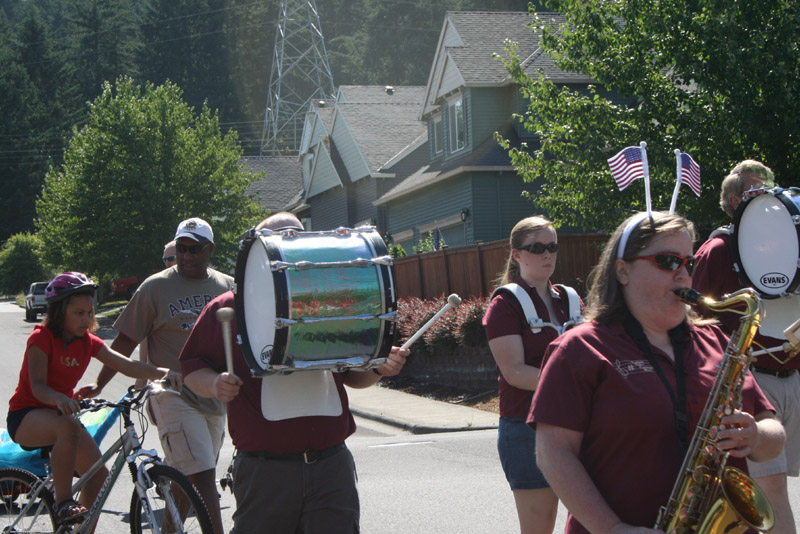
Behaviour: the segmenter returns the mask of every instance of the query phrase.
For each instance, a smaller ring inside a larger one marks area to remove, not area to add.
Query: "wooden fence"
[[[463,298],[490,295],[494,288],[494,281],[504,268],[508,253],[508,239],[498,241],[444,249],[438,251],[401,258],[394,261],[398,298],[414,297],[429,299],[456,293]],[[584,295],[585,291],[585,282],[591,269],[597,262],[607,236],[581,234],[559,236],[559,248],[557,265],[552,278],[552,282],[570,285]]]

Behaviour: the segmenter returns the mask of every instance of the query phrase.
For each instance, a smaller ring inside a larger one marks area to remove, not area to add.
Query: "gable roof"
[[[526,12],[497,12],[465,11],[463,12],[447,12],[429,77],[422,113],[422,117],[436,109],[440,98],[462,87],[503,86],[514,82],[502,63],[494,54],[508,58],[505,48],[507,39],[519,45],[519,55],[525,72],[529,75],[536,75],[541,69],[549,79],[561,83],[590,83],[592,79],[582,74],[564,71],[558,68],[551,57],[543,52],[539,43],[541,33],[532,31],[530,24],[536,21]],[[540,24],[556,27],[567,21],[560,13],[546,12],[537,14]]]
[[[249,194],[256,194],[261,205],[274,212],[284,210],[303,187],[301,166],[296,156],[250,156],[241,158],[247,169],[254,173],[267,172],[263,178],[252,183],[246,192]]]
[[[427,123],[418,119],[419,105],[424,95],[425,86],[397,86],[388,91],[386,86],[341,86],[337,107],[341,115],[336,120],[333,128],[347,127],[371,174],[377,174],[382,167],[407,146],[422,135],[427,135]],[[354,175],[352,179],[363,178]],[[338,147],[340,151],[344,148]]]

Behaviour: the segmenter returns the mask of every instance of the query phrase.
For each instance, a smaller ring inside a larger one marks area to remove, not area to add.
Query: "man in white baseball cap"
[[[140,286],[114,325],[119,332],[112,344],[112,348],[129,357],[138,344],[145,344],[149,360],[152,364],[179,370],[178,356],[199,315],[207,303],[232,288],[233,278],[208,267],[210,257],[214,249],[214,236],[210,225],[202,219],[195,217],[184,220],[178,225],[175,235],[177,269],[168,268],[147,278]],[[226,405],[218,400],[198,396],[185,384],[179,392],[167,391],[151,397],[148,407],[151,420],[159,429],[159,434],[167,463],[181,470],[195,485],[206,503],[214,525],[215,534],[223,534],[223,528],[215,482],[216,461],[221,448],[224,434]],[[96,389],[101,390],[116,373],[105,365],[98,375]]]

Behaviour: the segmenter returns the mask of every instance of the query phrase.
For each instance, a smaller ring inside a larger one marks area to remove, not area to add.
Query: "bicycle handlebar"
[[[78,401],[80,406],[81,412],[88,412],[97,411],[105,407],[120,408],[142,404],[145,398],[154,393],[158,393],[167,389],[173,389],[168,380],[157,380],[149,383],[142,388],[138,390],[133,385],[129,387],[125,396],[118,401],[110,401],[103,399],[90,398]]]

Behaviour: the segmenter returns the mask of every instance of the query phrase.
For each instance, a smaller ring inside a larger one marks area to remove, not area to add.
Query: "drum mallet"
[[[407,349],[422,335],[445,313],[452,307],[455,307],[460,305],[462,301],[460,297],[456,294],[451,294],[448,298],[446,304],[429,320],[403,344],[400,348]]]
[[[233,369],[232,346],[232,339],[230,322],[233,318],[235,313],[233,309],[229,307],[224,307],[217,310],[216,315],[217,320],[221,323],[226,361],[227,368],[227,372],[232,375],[234,374]]]

